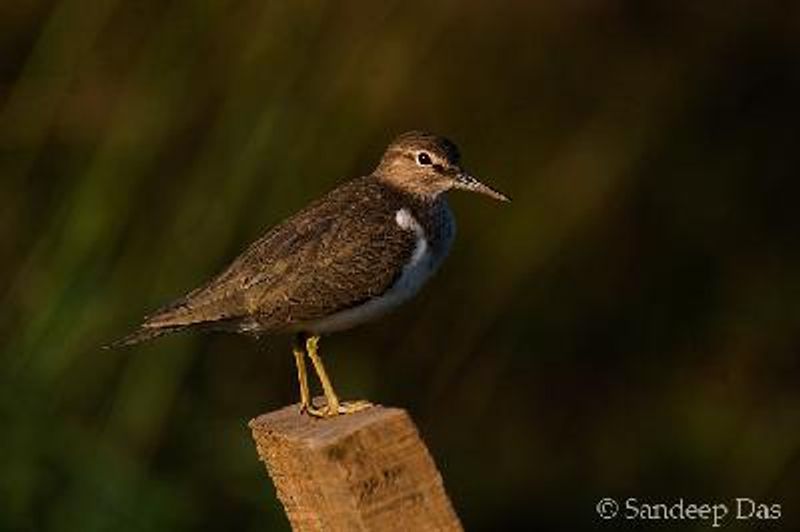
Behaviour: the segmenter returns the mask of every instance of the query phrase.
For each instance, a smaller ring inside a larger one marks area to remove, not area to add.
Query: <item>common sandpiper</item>
[[[294,333],[293,347],[299,382],[301,411],[319,418],[351,413],[371,405],[367,401],[340,402],[327,375],[318,351],[319,336],[346,329],[377,318],[411,298],[439,267],[449,251],[455,234],[455,221],[444,194],[453,188],[481,193],[500,201],[509,201],[506,196],[484,184],[462,168],[458,148],[449,139],[416,130],[400,135],[389,145],[373,173],[347,181],[260,237],[214,279],[147,317],[138,329],[113,345],[130,345],[175,331],[190,328],[223,330],[253,335]],[[321,407],[311,402],[306,369],[305,356],[309,356],[323,389],[326,401]]]

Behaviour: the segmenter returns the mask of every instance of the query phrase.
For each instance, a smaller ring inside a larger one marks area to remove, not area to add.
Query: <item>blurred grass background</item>
[[[800,381],[797,100],[800,89],[800,12],[791,2],[343,2],[55,0],[0,4],[0,422],[0,530],[286,530],[288,526],[248,436],[247,419],[296,400],[294,366],[285,337],[260,341],[220,334],[184,334],[126,351],[100,351],[99,346],[124,334],[147,312],[203,282],[264,231],[345,178],[369,172],[394,134],[417,127],[448,135],[461,146],[466,167],[513,198],[507,207],[464,194],[451,194],[460,225],[456,246],[440,274],[414,302],[378,323],[329,338],[322,345],[340,394],[409,408],[437,460],[458,511],[469,530],[597,529],[594,505],[603,496],[714,501],[746,496],[783,504],[782,529],[800,527]]]

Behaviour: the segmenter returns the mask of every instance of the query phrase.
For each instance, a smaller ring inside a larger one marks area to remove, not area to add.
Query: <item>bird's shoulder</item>
[[[321,259],[352,255],[360,247],[367,246],[382,247],[387,244],[413,246],[413,237],[396,226],[395,220],[396,214],[409,200],[403,194],[384,185],[372,176],[366,176],[346,182],[267,232],[236,259],[221,277],[239,278],[243,289],[259,282],[263,282],[265,277],[276,277],[292,266],[299,267]]]

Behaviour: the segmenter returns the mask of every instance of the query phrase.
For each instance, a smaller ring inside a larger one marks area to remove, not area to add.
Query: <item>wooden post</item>
[[[416,530],[460,531],[462,528],[444,489],[442,479],[416,428],[407,413],[401,409],[375,406],[353,414],[324,419],[314,419],[300,413],[297,404],[261,416],[251,421],[250,425],[260,458],[264,461],[294,531],[369,531]]]

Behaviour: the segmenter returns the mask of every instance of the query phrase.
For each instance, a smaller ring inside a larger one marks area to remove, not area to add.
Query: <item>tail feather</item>
[[[168,327],[156,328],[143,326],[122,338],[104,346],[104,349],[111,349],[131,346],[177,331],[180,327]]]

